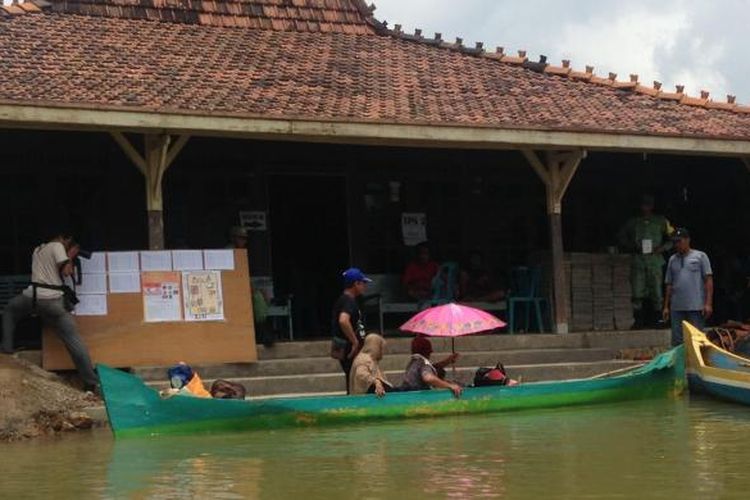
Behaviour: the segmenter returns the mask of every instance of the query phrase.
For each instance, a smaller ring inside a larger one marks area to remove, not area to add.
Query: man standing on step
[[[343,274],[344,291],[334,304],[332,314],[332,334],[331,357],[338,360],[345,375],[347,391],[349,391],[349,376],[353,361],[359,351],[365,335],[365,329],[357,299],[364,294],[367,284],[373,281],[356,268],[349,268]]]
[[[31,285],[8,303],[3,315],[3,333],[1,351],[11,354],[14,347],[13,343],[16,326],[22,319],[37,314],[44,323],[52,327],[68,351],[87,390],[97,390],[98,379],[94,371],[87,347],[80,338],[75,320],[71,312],[74,304],[68,302],[72,291],[64,285],[63,278],[73,275],[74,269],[73,263],[80,249],[71,236],[65,233],[61,233],[50,241],[37,247],[32,254],[31,275]]]
[[[672,345],[676,346],[683,342],[682,328],[681,321],[687,321],[697,328],[704,329],[706,320],[713,314],[713,274],[709,259],[705,253],[691,248],[690,234],[687,229],[679,228],[675,231],[674,238],[676,253],[669,258],[665,278],[666,290],[663,313],[664,320],[671,320],[672,340]]]
[[[621,250],[632,254],[631,267],[631,280],[633,313],[634,321],[632,328],[633,330],[657,326],[660,315],[660,308],[662,304],[662,275],[664,263],[663,253],[671,248],[670,237],[674,230],[665,216],[654,214],[655,202],[654,197],[650,195],[644,195],[641,202],[640,211],[640,216],[631,218],[617,235]]]

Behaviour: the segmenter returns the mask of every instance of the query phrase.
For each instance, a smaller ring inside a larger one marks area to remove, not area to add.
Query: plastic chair
[[[537,266],[535,267],[516,267],[511,270],[511,294],[507,301],[508,305],[508,330],[512,335],[516,330],[516,306],[523,304],[525,308],[524,322],[523,327],[524,331],[528,331],[530,326],[531,314],[532,307],[534,308],[536,325],[540,332],[545,331],[542,315],[542,304],[549,310],[549,304],[546,298],[539,296],[539,291],[541,279],[541,268]]]
[[[458,275],[459,267],[456,262],[445,262],[440,265],[437,273],[433,279],[432,284],[432,289],[433,293],[431,305],[437,305],[446,304],[455,301],[457,296]]]

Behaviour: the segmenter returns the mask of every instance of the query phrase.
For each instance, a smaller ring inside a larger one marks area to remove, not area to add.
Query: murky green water
[[[298,498],[302,499],[373,498],[654,498],[685,499],[750,498],[750,408],[696,399],[629,403],[620,405],[470,417],[438,419],[333,428],[262,432],[219,436],[113,441],[107,430],[0,447],[0,498],[218,498]]]

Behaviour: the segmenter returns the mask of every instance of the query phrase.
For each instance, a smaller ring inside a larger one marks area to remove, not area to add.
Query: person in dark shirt
[[[411,391],[428,390],[432,388],[439,389],[450,389],[456,398],[460,397],[463,389],[458,384],[444,380],[439,374],[439,371],[445,372],[445,367],[453,364],[459,359],[459,354],[454,353],[442,360],[433,364],[430,360],[433,349],[430,340],[425,337],[419,336],[412,340],[411,349],[412,355],[405,371],[404,380],[400,389],[402,391]]]
[[[425,241],[416,246],[416,258],[406,266],[402,279],[402,283],[409,297],[417,301],[423,301],[429,299],[432,295],[432,283],[439,270],[439,265],[431,258],[429,246]]]
[[[349,390],[349,376],[353,360],[358,353],[365,335],[365,330],[357,298],[364,294],[367,284],[372,281],[360,270],[356,268],[349,268],[343,274],[344,290],[333,306],[331,327],[332,333],[332,339],[331,356],[339,361],[346,378],[347,394]]]

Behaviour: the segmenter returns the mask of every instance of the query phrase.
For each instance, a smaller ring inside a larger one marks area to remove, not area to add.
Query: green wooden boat
[[[157,392],[132,375],[103,365],[97,367],[111,427],[116,437],[236,431],[333,424],[390,419],[396,419],[493,412],[615,402],[628,400],[674,396],[682,391],[684,383],[684,352],[681,346],[658,356],[647,364],[619,374],[595,378],[550,382],[529,383],[511,387],[493,387],[467,388],[460,399],[455,399],[448,390],[391,393],[380,399],[373,395],[283,398],[271,398],[251,400],[220,400],[178,396],[163,400]]]

